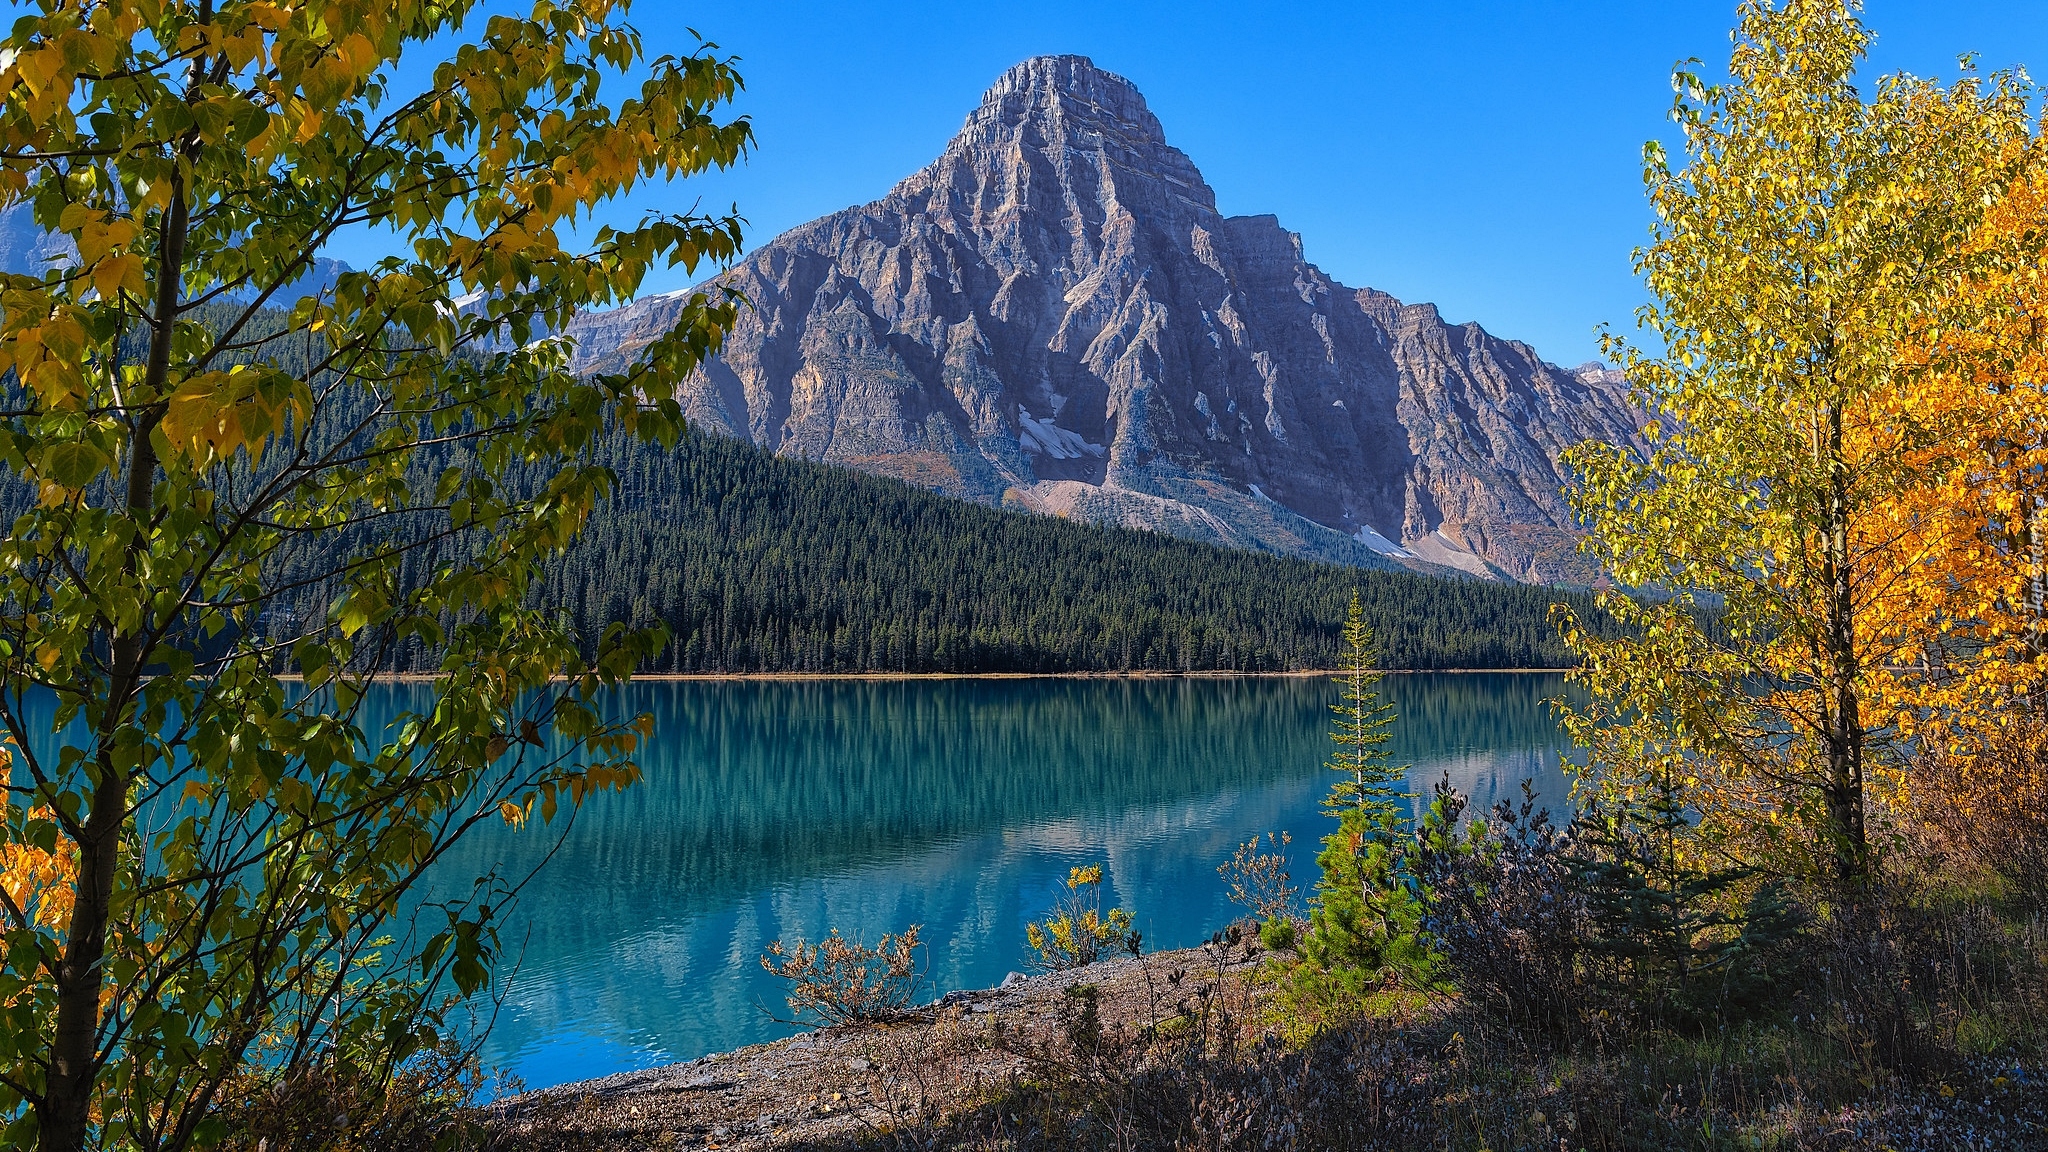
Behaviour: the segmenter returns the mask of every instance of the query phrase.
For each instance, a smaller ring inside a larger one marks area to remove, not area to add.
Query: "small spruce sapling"
[[[1572,861],[1577,888],[1585,894],[1591,922],[1585,950],[1611,967],[1619,985],[1629,990],[1637,1010],[1656,1018],[1702,1020],[1743,1015],[1767,1005],[1786,990],[1773,979],[1772,967],[1805,926],[1805,918],[1774,882],[1753,886],[1746,898],[1739,893],[1758,873],[1753,867],[1716,865],[1692,842],[1690,813],[1674,782],[1660,774],[1638,794],[1595,799],[1577,819],[1574,830],[1586,849]]]

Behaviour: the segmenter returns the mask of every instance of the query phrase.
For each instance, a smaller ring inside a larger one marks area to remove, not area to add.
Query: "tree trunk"
[[[45,1091],[37,1106],[39,1152],[82,1152],[88,1145],[91,1100],[99,1066],[100,999],[105,981],[103,966],[131,782],[127,771],[116,767],[107,751],[115,734],[131,720],[132,707],[149,655],[143,634],[152,624],[147,613],[132,633],[109,632],[109,674],[105,709],[95,736],[99,773],[81,837],[76,897],[57,974],[57,1007]],[[188,221],[184,181],[175,175],[159,243],[158,280],[151,345],[139,397],[149,406],[130,415],[129,461],[124,508],[135,530],[129,546],[131,557],[146,549],[158,460],[150,438],[161,416],[160,398],[167,380]]]
[[[1849,512],[1848,469],[1843,453],[1843,413],[1839,403],[1829,408],[1829,487],[1824,546],[1826,698],[1823,702],[1823,737],[1827,759],[1826,803],[1829,845],[1839,881],[1854,885],[1864,880],[1868,865],[1864,820],[1863,770],[1864,736],[1860,715],[1852,568],[1849,555]]]

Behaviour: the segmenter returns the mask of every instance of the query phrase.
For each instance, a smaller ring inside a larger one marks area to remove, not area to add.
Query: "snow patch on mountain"
[[[1107,450],[1104,445],[1088,442],[1078,433],[1057,426],[1050,420],[1037,420],[1020,404],[1018,414],[1020,447],[1027,453],[1038,453],[1056,460],[1078,459],[1085,455],[1101,458]]]
[[[1414,554],[1380,534],[1369,526],[1361,526],[1354,535],[1354,539],[1381,554],[1412,559]]]

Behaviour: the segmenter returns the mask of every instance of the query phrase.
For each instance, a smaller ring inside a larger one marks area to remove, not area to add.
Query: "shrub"
[[[2035,908],[2048,907],[2048,721],[2017,707],[1986,731],[1963,740],[1928,740],[1911,761],[1897,818],[1901,836],[1925,870],[1966,888],[1992,887]]]
[[[475,1106],[495,1089],[470,1051],[445,1043],[407,1062],[388,1076],[331,1057],[276,1075],[251,1065],[225,1082],[207,1124],[218,1132],[217,1147],[234,1152],[450,1152],[484,1146]],[[517,1084],[496,1084],[495,1090],[517,1092]]]
[[[1291,843],[1291,833],[1265,833],[1265,850],[1261,850],[1260,840],[1256,838],[1239,845],[1230,860],[1216,870],[1227,881],[1230,901],[1247,909],[1261,923],[1294,916],[1299,888],[1291,883],[1290,860],[1285,850]]]
[[[1064,971],[1092,964],[1108,952],[1127,951],[1136,956],[1140,947],[1140,935],[1132,930],[1133,914],[1121,908],[1111,908],[1105,915],[1100,907],[1101,866],[1070,868],[1066,892],[1044,921],[1027,926],[1027,941],[1036,954],[1033,964],[1046,971]]]
[[[1262,922],[1259,928],[1259,938],[1261,945],[1271,951],[1292,951],[1296,945],[1298,934],[1297,925],[1291,917],[1276,915]]]
[[[895,1020],[907,1016],[923,978],[918,959],[920,925],[913,925],[898,935],[883,935],[874,947],[844,939],[835,928],[816,944],[772,942],[760,961],[763,968],[791,985],[786,1000],[798,1023],[828,1025]]]
[[[1465,994],[1523,1031],[1565,1041],[1600,1037],[1606,1024],[1655,1022],[1693,1025],[1756,1015],[1779,1005],[1799,986],[1789,960],[1806,920],[1774,883],[1757,883],[1749,869],[1706,867],[1675,847],[1687,817],[1670,793],[1653,791],[1646,800],[1591,805],[1562,829],[1554,824],[1526,781],[1521,804],[1498,803],[1488,818],[1457,829],[1466,801],[1446,781],[1439,783],[1429,816],[1418,833],[1418,866],[1424,903],[1423,930],[1442,957],[1444,972]]]
[[[1426,898],[1422,926],[1442,955],[1445,970],[1467,997],[1520,1029],[1561,1039],[1575,1034],[1601,1010],[1605,989],[1589,986],[1580,969],[1582,942],[1592,935],[1592,921],[1585,893],[1579,885],[1572,830],[1555,827],[1546,810],[1536,808],[1533,788],[1526,783],[1519,808],[1501,800],[1488,819],[1458,828],[1467,802],[1445,779],[1436,785],[1435,797],[1419,837],[1418,867]]]

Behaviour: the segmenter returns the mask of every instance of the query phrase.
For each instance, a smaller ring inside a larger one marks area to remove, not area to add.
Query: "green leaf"
[[[37,470],[42,477],[63,487],[76,490],[85,488],[101,475],[112,462],[110,455],[95,444],[81,440],[46,445],[39,451]]]

